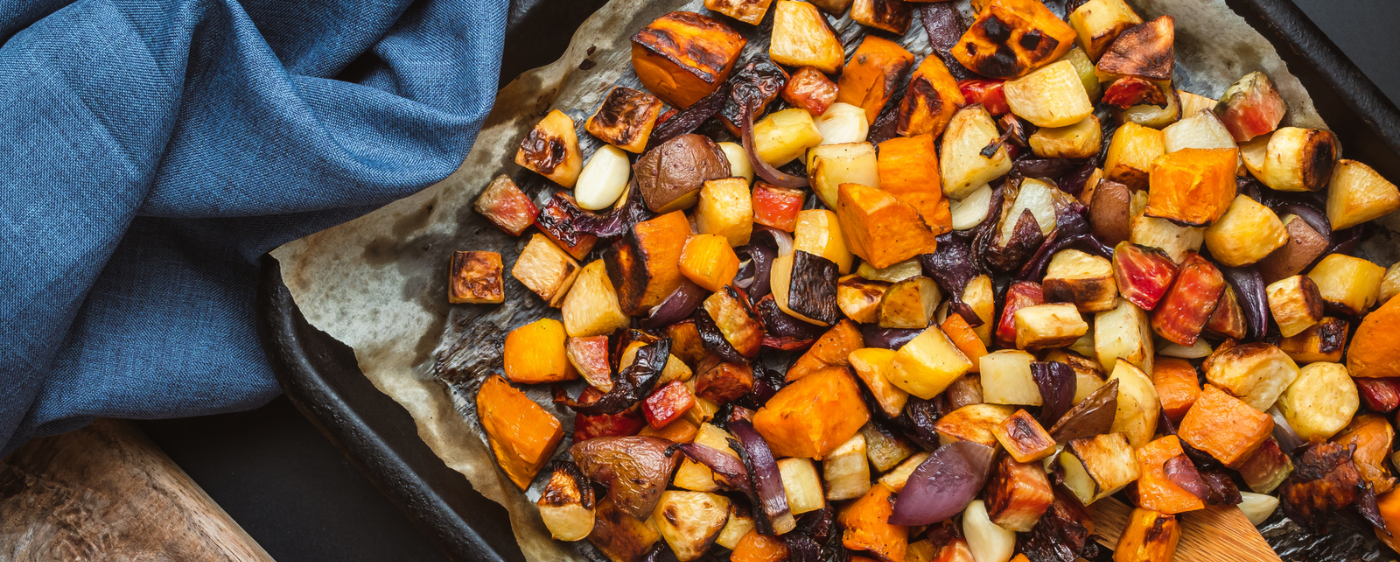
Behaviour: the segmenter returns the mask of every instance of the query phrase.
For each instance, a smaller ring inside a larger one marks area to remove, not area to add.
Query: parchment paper
[[[578,559],[572,545],[551,540],[533,505],[540,482],[527,494],[520,492],[497,468],[474,413],[475,392],[484,375],[500,371],[503,336],[508,330],[546,315],[558,318],[557,313],[507,274],[529,235],[514,240],[471,210],[472,201],[494,176],[506,172],[541,202],[553,191],[538,176],[511,163],[521,138],[549,109],[560,109],[576,119],[585,159],[599,143],[582,130],[583,123],[615,83],[640,88],[630,65],[630,37],[645,24],[672,10],[706,11],[699,0],[613,0],[576,31],[570,46],[559,62],[527,73],[503,89],[472,151],[458,171],[438,184],[354,221],[287,244],[272,253],[281,264],[285,284],[310,323],[353,348],[361,369],[378,388],[410,412],[424,441],[449,466],[465,475],[477,490],[508,508],[516,537],[528,561]],[[1220,0],[1128,0],[1147,19],[1167,12],[1176,17],[1177,79],[1181,89],[1217,98],[1234,79],[1256,69],[1268,73],[1290,106],[1286,124],[1325,128],[1302,85],[1286,68],[1271,45]],[[501,252],[506,274],[506,305],[447,305],[446,297],[447,268],[452,251],[491,250]],[[766,51],[772,16],[757,28],[722,18],[751,39],[740,61]],[[921,59],[931,53],[917,11],[902,44]],[[850,54],[865,33],[845,16],[834,24]],[[532,389],[531,396],[571,427],[572,415],[554,409],[544,389]]]

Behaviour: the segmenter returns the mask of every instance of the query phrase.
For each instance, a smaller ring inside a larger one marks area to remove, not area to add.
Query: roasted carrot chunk
[[[550,458],[563,436],[562,426],[557,419],[499,376],[491,376],[482,385],[475,400],[480,420],[499,464],[513,482],[523,490],[527,488],[537,473]]]
[[[825,367],[781,388],[753,417],[753,423],[758,432],[764,437],[777,457],[799,457],[820,459],[855,435],[871,416],[861,396],[858,384],[848,367]]]
[[[850,320],[842,320],[820,337],[787,371],[786,380],[792,382],[820,369],[830,366],[844,366],[849,364],[848,356],[852,351],[864,347],[864,341],[858,326]]]
[[[536,384],[558,382],[577,378],[577,372],[568,359],[565,345],[566,337],[563,324],[555,319],[543,318],[532,323],[512,330],[506,337],[504,345],[504,368],[506,376],[513,382],[521,384]]]
[[[1143,508],[1171,514],[1175,514],[1205,508],[1202,500],[1169,480],[1166,475],[1164,465],[1168,462],[1191,462],[1187,460],[1172,460],[1176,457],[1183,456],[1184,452],[1177,436],[1166,436],[1150,442],[1135,451],[1141,475],[1137,483],[1139,505]]]
[[[1227,466],[1236,467],[1241,463],[1270,436],[1273,428],[1273,420],[1269,415],[1254,408],[1212,385],[1206,385],[1200,396],[1182,419],[1178,433],[1179,437],[1192,446],[1208,453]]]
[[[979,361],[982,356],[987,355],[988,351],[971,327],[960,314],[951,313],[939,327],[967,358],[973,366],[970,372],[979,372]]]
[[[842,542],[847,549],[867,552],[876,559],[886,562],[897,562],[906,560],[908,545],[908,527],[888,524],[888,519],[893,511],[893,505],[890,499],[892,492],[885,485],[875,485],[863,496],[841,509],[838,520],[844,528]]]
[[[1159,398],[1163,412],[1173,421],[1179,422],[1201,394],[1201,389],[1195,368],[1187,361],[1183,359],[1158,356],[1155,360],[1152,374],[1153,382]]]

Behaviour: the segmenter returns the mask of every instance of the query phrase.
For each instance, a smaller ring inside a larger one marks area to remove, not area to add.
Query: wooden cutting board
[[[33,562],[107,560],[174,561],[233,561],[272,562],[272,558],[158,448],[128,422],[100,420],[85,428],[63,435],[33,440],[0,462],[0,561]]]
[[[1181,535],[1173,562],[1281,562],[1279,558],[1254,526],[1238,508],[1209,506],[1205,510],[1195,511],[1179,515]],[[1106,547],[1114,548],[1122,531],[1127,524],[1132,507],[1108,496],[1092,505],[1095,533]]]

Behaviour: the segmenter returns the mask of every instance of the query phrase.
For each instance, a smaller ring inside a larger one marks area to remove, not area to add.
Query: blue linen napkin
[[[280,393],[255,333],[254,282],[259,256],[280,244],[347,220],[444,179],[462,162],[494,100],[508,0],[301,0],[36,1],[0,3],[0,341],[0,457],[32,438],[77,429],[95,417],[160,418],[220,413],[257,407]]]

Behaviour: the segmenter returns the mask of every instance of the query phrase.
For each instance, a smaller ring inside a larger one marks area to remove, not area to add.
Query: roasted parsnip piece
[[[1043,283],[1045,298],[1048,302],[1069,302],[1075,304],[1079,311],[1087,313],[1107,311],[1115,307],[1118,293],[1113,264],[1107,259],[1072,249],[1066,249],[1055,254],[1050,261]]]
[[[1152,381],[1145,372],[1124,360],[1119,359],[1107,380],[1118,381],[1119,390],[1115,415],[1110,431],[1123,434],[1134,448],[1142,447],[1150,441],[1155,432],[1160,410],[1160,402]]]
[[[774,166],[782,166],[802,156],[809,148],[817,146],[823,142],[823,136],[813,119],[811,114],[800,108],[791,108],[772,113],[756,123],[753,132],[755,153],[765,161]]]
[[[858,433],[830,453],[822,462],[823,478],[827,488],[826,495],[827,500],[837,501],[857,498],[865,494],[871,486],[871,477],[865,437]]]
[[[1254,176],[1265,185],[1278,191],[1318,191],[1327,186],[1332,176],[1338,153],[1338,145],[1334,134],[1326,130],[1285,127],[1273,132],[1269,138],[1262,169]]]
[[[1291,337],[1314,325],[1323,318],[1323,301],[1317,284],[1308,276],[1295,275],[1270,284],[1266,288],[1266,292],[1270,311],[1280,330],[1283,337]]]
[[[1346,229],[1378,218],[1400,209],[1400,189],[1363,163],[1347,159],[1337,161],[1328,185],[1327,218],[1334,230]]]
[[[1325,440],[1331,438],[1348,425],[1360,406],[1360,398],[1355,384],[1344,366],[1336,363],[1318,362],[1304,366],[1297,377],[1279,397],[1276,406],[1300,438],[1306,440]]]
[[[537,503],[542,520],[555,540],[575,541],[587,538],[594,528],[595,518],[595,506],[593,488],[574,463],[565,461],[555,462],[551,476]]]

